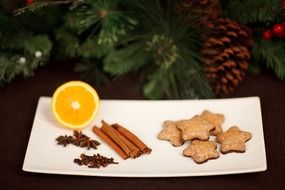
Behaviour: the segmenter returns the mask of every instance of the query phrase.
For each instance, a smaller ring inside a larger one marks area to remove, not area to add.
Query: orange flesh
[[[71,87],[66,87],[63,91],[59,92],[55,106],[55,109],[61,119],[67,123],[69,123],[73,125],[79,125],[87,121],[92,115],[97,105],[96,104],[93,95],[88,91],[84,88],[80,86],[69,86]]]

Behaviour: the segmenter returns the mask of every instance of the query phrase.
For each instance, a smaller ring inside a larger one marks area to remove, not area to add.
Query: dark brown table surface
[[[107,189],[145,189],[149,190],[156,189],[161,189],[165,190],[172,189],[210,189],[237,190],[248,189],[253,190],[270,189],[277,190],[285,189],[285,82],[280,82],[271,72],[265,72],[257,76],[248,75],[246,79],[230,97],[260,96],[261,103],[268,169],[264,172],[243,174],[215,176],[197,177],[161,178],[127,178],[95,177],[60,175],[52,175],[36,173],[30,173],[22,171],[22,167],[38,100],[40,96],[51,96],[55,89],[64,82],[71,80],[79,79],[79,74],[73,71],[73,64],[69,61],[64,62],[54,62],[37,70],[34,77],[26,79],[19,77],[11,83],[0,89],[0,145],[1,149],[0,156],[0,189],[70,189],[81,189],[85,190],[92,189],[98,189],[102,190]],[[136,84],[135,76],[126,76],[118,79],[108,86],[96,87],[102,99],[143,99],[143,97],[137,88],[133,88]]]

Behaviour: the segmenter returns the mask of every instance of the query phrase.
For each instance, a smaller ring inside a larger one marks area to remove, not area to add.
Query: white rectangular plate
[[[244,173],[264,171],[267,169],[260,101],[258,97],[212,100],[149,101],[121,100],[101,100],[101,107],[98,115],[92,124],[82,131],[93,139],[97,139],[102,143],[97,150],[81,148],[71,145],[64,147],[56,144],[55,138],[60,135],[72,135],[72,131],[66,128],[60,127],[53,117],[51,110],[51,98],[42,96],[39,100],[23,166],[24,171],[43,173],[98,176],[129,177],[164,177],[195,176],[214,175]],[[177,120],[190,118],[206,109],[214,112],[223,113],[226,117],[222,128],[225,130],[234,125],[238,126],[243,130],[249,131],[252,135],[252,139],[245,144],[247,149],[245,153],[235,153],[221,154],[219,159],[211,160],[203,164],[196,164],[191,158],[182,156],[182,152],[187,145],[187,143],[182,146],[177,148],[172,146],[169,142],[158,140],[157,135],[162,128],[163,121],[168,120]],[[100,122],[102,119],[110,123],[118,123],[126,127],[140,137],[154,151],[149,155],[144,155],[136,159],[131,159],[123,160],[107,145],[92,132],[92,125],[101,126]],[[109,157],[113,157],[119,164],[112,164],[105,168],[93,169],[78,165],[73,162],[73,158],[79,158],[81,153],[85,153],[89,155],[96,153]]]

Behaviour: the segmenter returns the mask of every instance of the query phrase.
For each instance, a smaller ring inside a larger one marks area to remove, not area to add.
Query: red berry
[[[267,41],[272,39],[272,37],[273,35],[271,30],[269,29],[267,29],[263,31],[262,35],[263,39]]]
[[[26,4],[29,5],[33,4],[33,0],[26,0]]]
[[[283,24],[275,24],[272,28],[273,34],[278,37],[284,37],[285,35],[285,25]]]

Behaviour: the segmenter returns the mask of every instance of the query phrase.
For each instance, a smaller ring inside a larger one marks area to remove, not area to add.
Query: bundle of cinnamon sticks
[[[118,124],[112,124],[110,125],[103,120],[102,121],[102,127],[100,128],[96,126],[93,127],[93,132],[96,134],[105,142],[124,159],[131,158],[136,158],[143,154],[150,154],[152,150],[134,134],[124,127]]]

